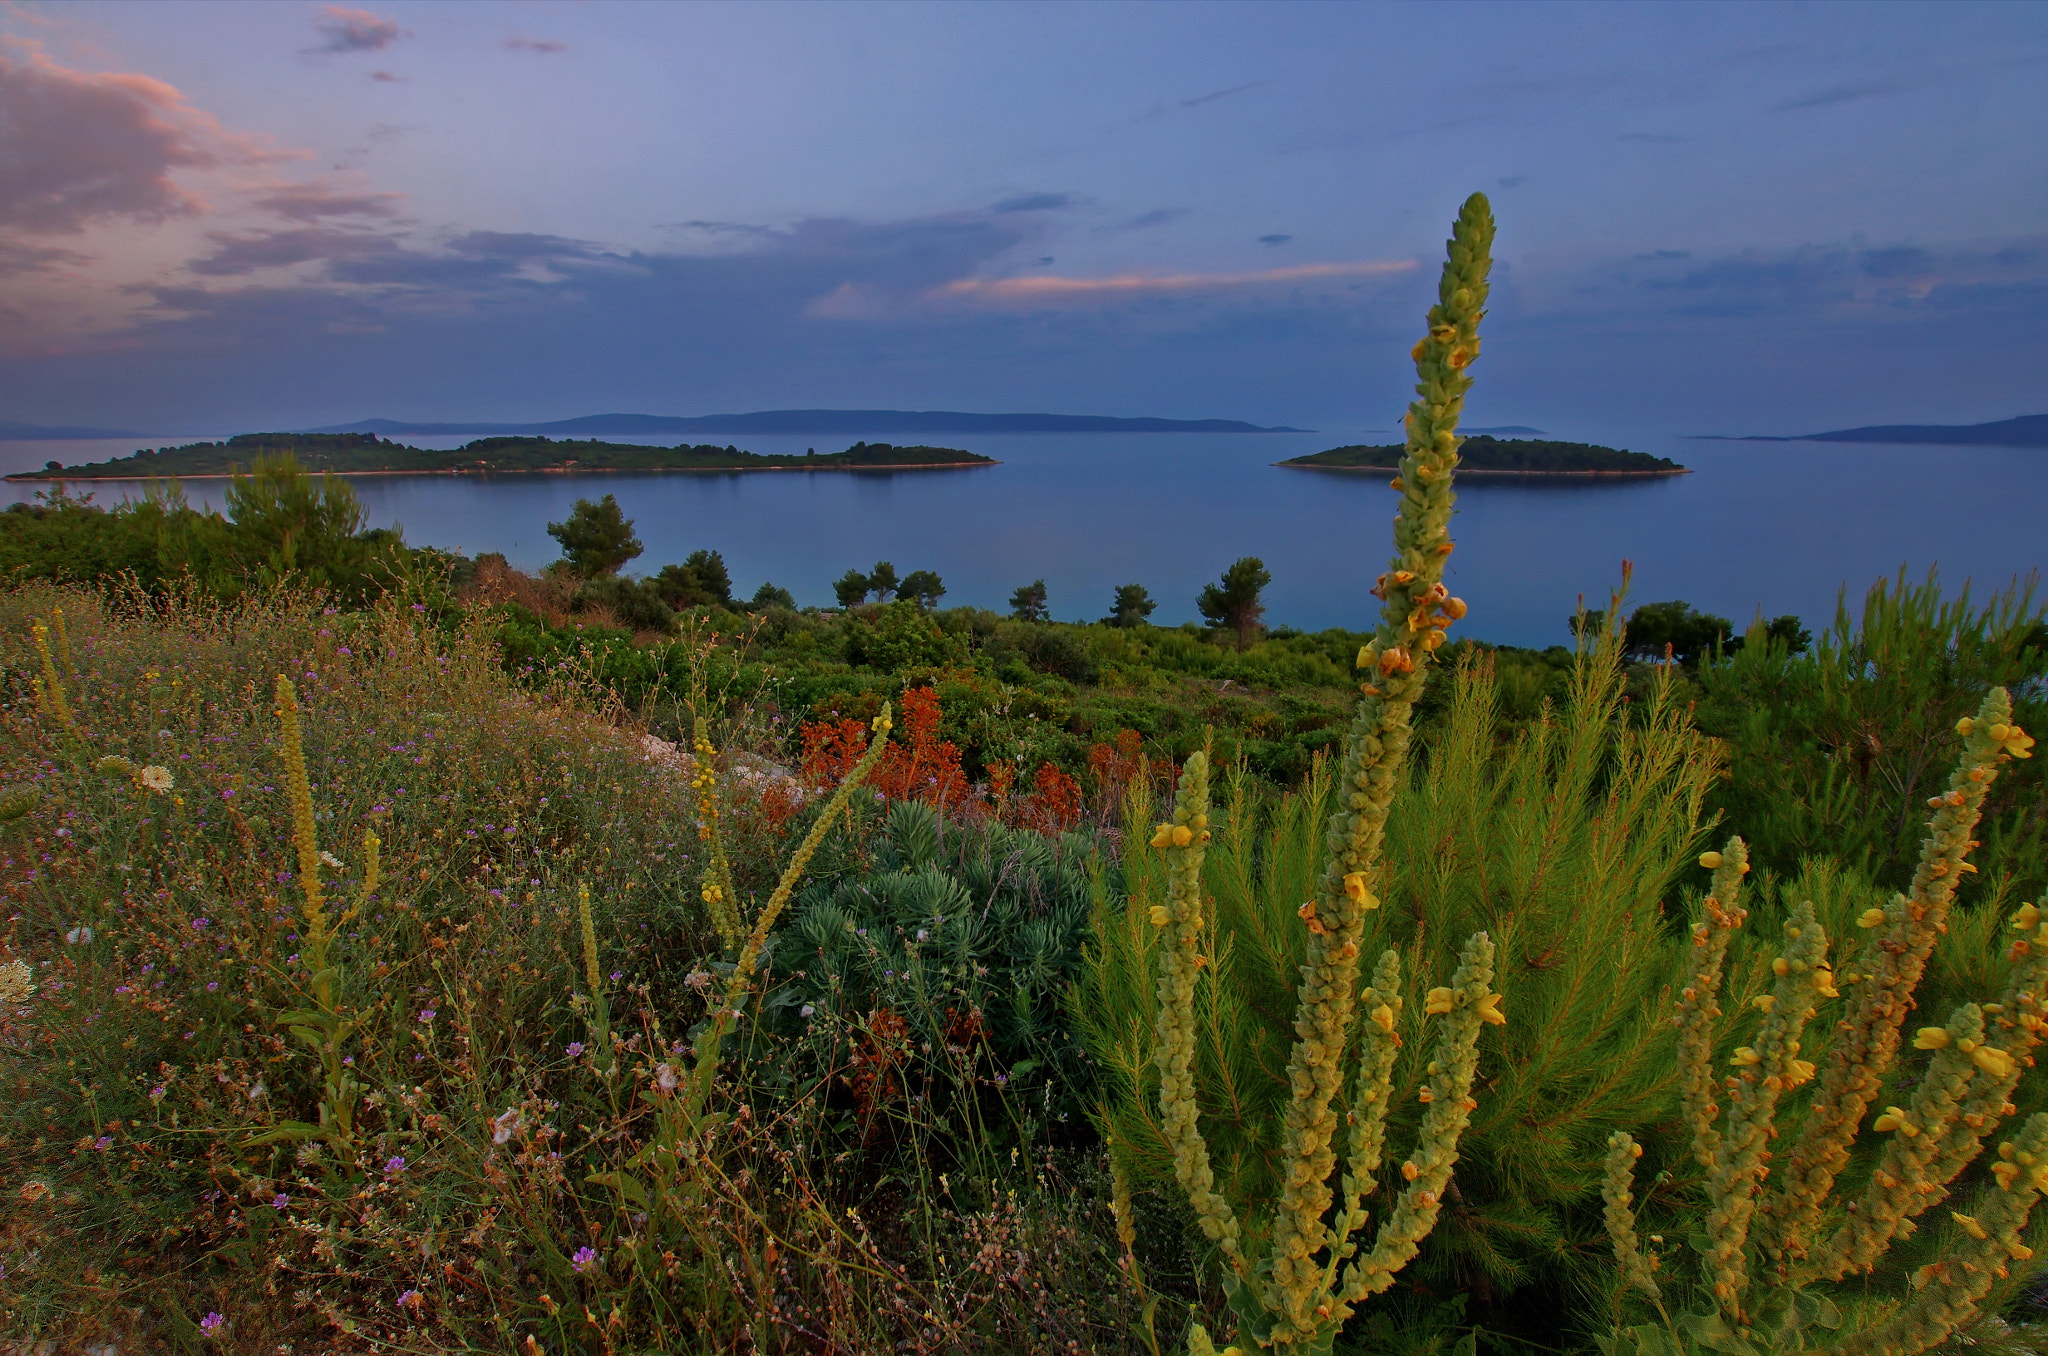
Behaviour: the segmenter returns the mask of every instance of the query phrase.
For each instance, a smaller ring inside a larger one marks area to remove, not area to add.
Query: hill
[[[1529,439],[1504,439],[1482,434],[1467,437],[1462,445],[1458,475],[1667,475],[1684,473],[1689,469],[1667,458],[1589,444]],[[1406,450],[1402,444],[1345,446],[1276,463],[1285,467],[1393,473]]]
[[[371,433],[386,436],[421,436],[454,434],[607,435],[658,433],[777,434],[816,434],[1078,432],[1225,432],[1242,433],[1307,431],[1284,426],[1264,427],[1236,420],[1188,420],[1024,413],[995,414],[937,411],[802,409],[690,417],[621,413],[594,415],[559,421],[516,424],[494,423],[426,423],[373,419],[309,430],[316,433]]]
[[[909,469],[995,465],[994,459],[958,449],[859,442],[842,452],[799,456],[755,454],[729,446],[704,445],[664,447],[538,437],[494,437],[475,440],[456,450],[429,450],[392,442],[368,433],[314,434],[265,433],[239,435],[222,443],[204,442],[174,448],[142,449],[128,457],[73,467],[48,466],[44,470],[8,476],[9,480],[119,480],[218,477],[246,470],[258,455],[291,451],[307,469],[347,474],[579,473],[634,471],[858,470]]]
[[[0,420],[0,441],[89,440],[132,437],[136,435],[128,431],[86,427],[46,426]]]
[[[1804,441],[2040,447],[2048,447],[2048,413],[1966,426],[1920,425],[1893,425],[1869,426],[1787,437],[1751,436],[1741,441]]]

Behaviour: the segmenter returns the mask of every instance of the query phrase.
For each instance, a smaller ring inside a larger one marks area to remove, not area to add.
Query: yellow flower
[[[1973,733],[1975,724],[1973,717],[1965,716],[1956,723],[1955,728],[1957,734],[1966,737]]]
[[[1401,1171],[1403,1178],[1408,1181],[1414,1181],[1420,1174],[1420,1168],[1412,1161],[1405,1161],[1402,1166]]]
[[[1170,920],[1169,910],[1161,905],[1153,905],[1148,912],[1152,925],[1156,927],[1165,927]]]
[[[1859,917],[1857,921],[1858,926],[1865,929],[1877,927],[1885,922],[1887,916],[1882,909],[1873,907],[1864,911]]]
[[[1797,1087],[1812,1079],[1816,1072],[1816,1065],[1809,1061],[1794,1059],[1788,1062],[1786,1078],[1789,1086]]]
[[[1370,1014],[1370,1020],[1384,1032],[1392,1033],[1395,1019],[1393,1011],[1389,1005],[1383,1003],[1374,1008]]]
[[[1905,1113],[1901,1108],[1893,1106],[1886,1109],[1873,1123],[1872,1129],[1883,1134],[1909,1127]]]
[[[2014,915],[2011,926],[2016,929],[2023,930],[2033,928],[2040,920],[2042,916],[2040,911],[2034,903],[2024,903]]]
[[[1775,997],[1767,994],[1757,996],[1751,1000],[1753,1006],[1767,1014],[1771,1012],[1775,1005]]]
[[[1352,872],[1344,876],[1344,887],[1346,895],[1363,910],[1371,910],[1379,907],[1380,901],[1366,886],[1364,873]]]
[[[1839,996],[1839,992],[1835,985],[1832,969],[1824,964],[1816,966],[1812,972],[1818,993],[1823,997],[1830,998]]]
[[[1980,1069],[1996,1078],[2003,1078],[2009,1076],[2015,1068],[2013,1057],[2005,1051],[1984,1045],[1971,1053],[1972,1062]]]
[[[1698,861],[1701,867],[1711,870],[1717,869],[1723,864],[1723,858],[1720,852],[1711,850],[1700,854]]]
[[[1187,847],[1193,840],[1193,831],[1185,825],[1174,825],[1170,835],[1172,847]]]
[[[1929,1026],[1919,1029],[1914,1040],[1914,1048],[1924,1050],[1937,1050],[1945,1048],[1951,1043],[1951,1036],[1945,1028]]]
[[[1497,993],[1488,993],[1479,1003],[1477,1010],[1483,1022],[1499,1025],[1506,1025],[1506,1019],[1501,1007],[1501,995]]]
[[[1753,1066],[1761,1062],[1761,1055],[1753,1048],[1745,1046],[1736,1048],[1729,1061],[1731,1065],[1741,1067]]]
[[[1790,973],[1790,963],[1785,957],[1781,956],[1774,959],[1771,967],[1774,975],[1782,978]]]
[[[1173,825],[1169,824],[1161,824],[1156,829],[1150,843],[1153,848],[1164,848],[1172,845]]]
[[[2000,1190],[2010,1191],[2014,1180],[2019,1176],[2021,1169],[2018,1165],[2010,1162],[1997,1162],[1992,1165],[1991,1172],[1996,1179]]]
[[[1436,987],[1428,991],[1425,1002],[1425,1015],[1445,1015],[1453,1010],[1455,997],[1454,991],[1447,987]]]
[[[1976,1218],[1957,1212],[1951,1212],[1951,1218],[1967,1233],[1979,1241],[1988,1240],[1989,1234]]]

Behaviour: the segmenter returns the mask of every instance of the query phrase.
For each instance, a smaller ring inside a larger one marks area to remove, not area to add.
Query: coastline
[[[974,469],[1002,464],[998,459],[973,462],[931,462],[921,463],[806,466],[632,467],[547,467],[524,469],[471,468],[329,471],[308,467],[309,474],[330,474],[344,479],[381,477],[583,475],[629,474],[748,474],[768,472],[795,472],[816,474],[821,472],[860,473],[953,469]],[[54,482],[77,483],[144,483],[152,481],[228,480],[247,471],[101,476],[70,475],[46,472],[8,474],[3,480],[10,483]]]
[[[1479,476],[1503,477],[1523,479],[1564,477],[1633,479],[1654,478],[1691,474],[1693,468],[1681,467],[1640,470],[1559,470],[1547,471],[1504,469],[1480,469],[1459,467],[1454,474],[1459,480]],[[1316,465],[1282,461],[1270,464],[1283,469],[1377,475],[1392,478],[1399,474],[1399,467]]]

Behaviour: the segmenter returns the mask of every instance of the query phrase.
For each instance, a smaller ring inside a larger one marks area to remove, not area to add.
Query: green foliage
[[[796,600],[788,590],[769,582],[764,581],[747,605],[747,611],[758,612],[776,609],[795,611]]]
[[[911,602],[927,612],[934,609],[946,591],[941,577],[935,572],[928,570],[917,570],[904,577],[897,589],[898,596],[901,600]]]
[[[965,648],[956,637],[947,634],[916,602],[902,601],[882,604],[850,624],[846,642],[849,663],[892,672],[934,667],[965,658]]]
[[[1032,623],[1045,622],[1048,618],[1046,582],[1041,578],[1014,591],[1009,601],[1011,616],[1018,620]]]
[[[841,608],[853,608],[864,602],[871,588],[869,577],[856,569],[850,569],[833,584],[835,596]]]
[[[1116,867],[1099,862],[1093,837],[1075,833],[1056,838],[994,824],[975,829],[944,824],[931,808],[915,802],[894,803],[857,869],[819,876],[800,891],[775,939],[765,1027],[790,1043],[754,1056],[776,1065],[749,1075],[758,1084],[791,1090],[831,1082],[852,1056],[889,1049],[898,1055],[896,1096],[969,1097],[996,1080],[1058,1119],[1080,1112],[1088,1093],[1087,1071],[1064,1017],[1065,991],[1084,944],[1095,891],[1116,889]]]
[[[1758,864],[1789,875],[1806,855],[1834,856],[1885,887],[1903,887],[1917,852],[1925,799],[1939,789],[1957,712],[1971,711],[1993,685],[2011,690],[2017,722],[2029,730],[2048,725],[2048,620],[2031,580],[1974,599],[1969,588],[1947,597],[1933,572],[1916,584],[1902,574],[1871,587],[1855,615],[1844,595],[1833,624],[1806,655],[1754,631],[1742,649],[1700,670],[1702,729],[1729,742],[1731,775],[1712,803],[1742,831]],[[2041,759],[2018,764],[1998,782],[1978,833],[1986,845],[1978,864],[1988,880],[2007,883],[2024,898],[2048,888],[2048,783]]]
[[[1559,1290],[1590,1285],[1601,1225],[1588,1197],[1598,1182],[1600,1148],[1613,1128],[1654,1123],[1672,1106],[1671,1064],[1656,1027],[1666,988],[1684,957],[1664,924],[1663,897],[1697,848],[1705,796],[1721,769],[1711,743],[1694,731],[1668,679],[1640,707],[1624,700],[1626,674],[1613,633],[1577,659],[1562,708],[1516,730],[1502,721],[1498,665],[1479,653],[1463,659],[1430,753],[1389,810],[1385,897],[1360,945],[1370,955],[1389,945],[1412,959],[1408,1011],[1420,1015],[1422,991],[1444,980],[1421,966],[1443,943],[1482,928],[1498,940],[1498,986],[1509,1021],[1485,1046],[1487,1084],[1460,1146],[1459,1207],[1443,1215],[1414,1266],[1425,1284],[1470,1290],[1494,1301],[1491,1321],[1541,1339]],[[1200,991],[1202,1124],[1227,1195],[1257,1200],[1277,1190],[1279,1146],[1269,1127],[1288,1094],[1283,1070],[1293,1031],[1288,1017],[1308,938],[1298,910],[1311,894],[1333,787],[1321,763],[1300,792],[1271,797],[1240,771],[1233,778],[1202,880],[1216,907],[1217,981]],[[1104,1071],[1107,1113],[1117,1141],[1137,1146],[1131,1170],[1148,1187],[1169,1188],[1171,1160],[1157,1126],[1157,1072],[1150,1064],[1152,928],[1145,915],[1164,887],[1156,857],[1127,852],[1128,901],[1111,904],[1080,987],[1075,1017]],[[1396,1072],[1395,1138],[1415,1130],[1426,1043],[1412,1038]]]
[[[1132,583],[1117,586],[1112,605],[1111,615],[1104,620],[1106,624],[1124,628],[1130,628],[1146,625],[1157,605],[1143,585]]]
[[[438,591],[443,571],[432,553],[409,551],[394,532],[364,528],[360,503],[348,484],[331,476],[309,477],[289,455],[259,457],[254,472],[234,477],[227,489],[229,516],[192,509],[176,482],[148,484],[141,496],[106,510],[93,503],[91,494],[74,498],[61,484],[0,514],[0,578],[101,581],[125,574],[151,590],[185,583],[220,598],[289,582],[323,588],[344,601],[360,602],[394,585]]]
[[[652,580],[663,602],[674,611],[701,606],[730,607],[733,603],[731,580],[720,552],[700,548],[691,553],[682,564],[665,565]]]
[[[608,493],[600,500],[577,499],[567,520],[548,524],[547,532],[557,540],[571,569],[586,578],[615,574],[629,561],[641,555],[645,548],[633,532],[632,521],[624,516],[614,496]]]
[[[870,595],[878,602],[889,602],[895,594],[899,582],[897,574],[892,564],[887,561],[878,561],[867,574],[867,582]]]
[[[1197,600],[1198,612],[1211,626],[1234,632],[1240,652],[1247,647],[1253,635],[1261,626],[1265,610],[1261,595],[1263,588],[1271,583],[1271,574],[1257,557],[1244,557],[1233,563],[1224,573],[1219,583],[1205,585]]]

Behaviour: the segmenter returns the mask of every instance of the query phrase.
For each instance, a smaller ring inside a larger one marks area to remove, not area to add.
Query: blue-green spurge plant
[[[1635,1218],[1632,1166],[1642,1150],[1625,1131],[1610,1138],[1603,1191],[1608,1229],[1623,1276],[1657,1310],[1659,1322],[1622,1328],[1602,1341],[1608,1354],[1714,1351],[1744,1356],[1820,1349],[1862,1356],[1915,1356],[1955,1334],[2012,1264],[2033,1255],[2021,1236],[2035,1199],[2048,1184],[2048,1114],[2032,1115],[2011,1139],[1998,1143],[1990,1179],[1967,1209],[1948,1211],[1938,1257],[1912,1274],[1912,1291],[1902,1300],[1872,1297],[1865,1284],[1845,1285],[1874,1271],[1977,1158],[2013,1107],[2011,1096],[2043,1033],[2048,1004],[2048,924],[2032,903],[2012,916],[2011,975],[1997,1001],[1959,1004],[1942,1025],[1920,1028],[1912,1043],[1928,1061],[1868,1126],[1887,1140],[1861,1189],[1835,1194],[1868,1111],[1882,1098],[1914,994],[1964,875],[1987,791],[2005,764],[2029,756],[2033,740],[2013,721],[2007,692],[1997,687],[1956,727],[1964,746],[1945,790],[1935,797],[1911,887],[1856,919],[1862,937],[1839,974],[1827,963],[1828,940],[1809,903],[1789,912],[1771,990],[1751,1000],[1760,1013],[1755,1034],[1717,1066],[1715,1031],[1729,942],[1747,917],[1738,897],[1749,859],[1740,837],[1700,859],[1715,875],[1692,939],[1694,964],[1676,1011],[1681,1101],[1707,1198],[1697,1265],[1658,1277],[1659,1257],[1645,1249]],[[1802,1121],[1781,1114],[1789,1093],[1813,1083]],[[1825,1041],[1832,1040],[1818,1059],[1803,1058],[1805,1040]]]
[[[1269,1209],[1230,1200],[1217,1190],[1193,1083],[1196,985],[1217,960],[1205,922],[1201,870],[1209,829],[1208,759],[1198,752],[1185,765],[1171,818],[1158,826],[1150,842],[1167,853],[1170,888],[1150,920],[1166,934],[1158,952],[1157,1056],[1161,1114],[1176,1173],[1203,1231],[1220,1251],[1239,1337],[1264,1347],[1326,1353],[1357,1302],[1386,1289],[1434,1225],[1470,1113],[1478,1034],[1485,1023],[1504,1021],[1493,986],[1493,945],[1483,931],[1467,941],[1451,984],[1428,992],[1425,1015],[1443,1017],[1422,1098],[1427,1104],[1416,1146],[1397,1169],[1406,1184],[1369,1248],[1358,1237],[1382,1167],[1402,1004],[1399,956],[1387,950],[1361,993],[1361,943],[1368,911],[1377,908],[1388,807],[1403,779],[1413,711],[1446,630],[1466,609],[1442,584],[1458,446],[1456,433],[1486,300],[1493,224],[1485,197],[1474,194],[1458,215],[1428,332],[1413,350],[1420,380],[1407,417],[1393,560],[1372,591],[1384,604],[1374,640],[1358,656],[1366,677],[1341,764],[1319,882],[1298,913],[1309,935],[1299,986],[1281,1134],[1282,1181]],[[1188,1341],[1197,1356],[1214,1351],[1211,1335],[1195,1324]],[[1347,1076],[1355,1081],[1347,1112],[1337,1107]],[[1344,1166],[1334,1185],[1342,1129]]]

